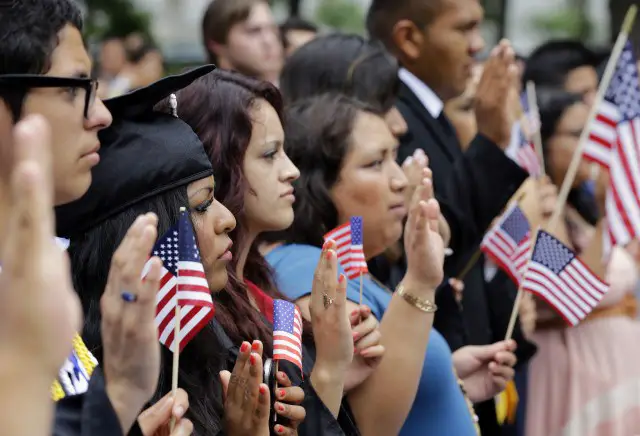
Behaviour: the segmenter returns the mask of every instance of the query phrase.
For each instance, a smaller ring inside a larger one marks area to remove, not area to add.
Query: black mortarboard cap
[[[202,144],[198,137],[188,125],[174,116],[154,110],[156,104],[216,68],[212,65],[206,65],[179,75],[167,77],[149,86],[103,102],[113,115],[113,124],[99,133],[101,145],[100,153],[101,162],[92,170],[92,183],[87,193],[79,200],[56,208],[57,236],[68,238],[80,234],[110,217],[145,199],[214,174],[212,167]],[[179,101],[176,107],[179,113]]]

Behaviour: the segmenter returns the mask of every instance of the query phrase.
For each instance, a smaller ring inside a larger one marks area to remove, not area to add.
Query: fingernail
[[[359,312],[359,310],[355,310],[351,312],[350,316],[352,317],[358,314]]]
[[[353,340],[355,341],[360,338],[360,333],[358,332],[354,332],[352,333],[353,337]]]
[[[249,344],[247,342],[243,342],[240,349],[241,352],[244,353],[249,350]]]
[[[184,407],[182,406],[177,406],[174,410],[174,416],[179,419],[184,415],[185,411]]]
[[[333,255],[333,249],[332,251],[331,249],[327,251],[326,254],[327,259],[331,260]]]
[[[278,378],[283,379],[284,381],[285,377],[285,374],[281,371],[279,371],[278,374]]]
[[[365,358],[369,356],[368,350],[364,350],[359,353],[360,356]]]
[[[322,248],[323,251],[326,251],[329,245],[331,240],[326,240],[323,245]]]
[[[258,341],[254,341],[252,345],[252,350],[256,351],[259,350],[260,346],[260,342]]]
[[[286,394],[285,390],[281,389],[279,389],[278,394],[278,395],[280,398],[284,398]]]
[[[255,365],[256,361],[256,359],[254,355],[252,354],[250,357],[250,363],[252,366]]]
[[[410,157],[407,157],[403,163],[403,166],[407,166],[410,165],[413,160],[413,157],[409,156]]]
[[[340,274],[339,279],[339,283],[343,283],[345,281],[345,277],[344,274]]]
[[[357,355],[358,353],[358,351],[356,347],[354,347],[354,355]]]
[[[276,432],[278,433],[282,433],[284,432],[284,428],[280,425],[276,425],[275,428]]]
[[[277,410],[281,412],[284,412],[285,410],[284,406],[281,404],[277,404],[276,407]]]
[[[266,395],[267,391],[267,390],[266,386],[262,385],[259,386],[259,391],[261,395]]]

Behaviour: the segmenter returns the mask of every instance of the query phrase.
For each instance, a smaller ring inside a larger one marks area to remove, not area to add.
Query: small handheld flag
[[[518,205],[515,203],[507,209],[496,225],[487,232],[480,246],[481,250],[486,253],[489,257],[509,275],[516,284],[520,284],[520,280],[529,257],[531,245],[531,230],[529,221]]]
[[[302,334],[302,320],[299,308],[294,304],[290,302],[282,300],[274,300],[274,316],[273,339],[273,360],[286,360],[296,365],[302,370],[302,344],[301,340]]]
[[[345,269],[348,278],[352,279],[368,272],[368,269],[363,250],[363,228],[362,217],[358,216],[354,216],[350,218],[351,238],[350,260],[348,265]]]
[[[522,282],[522,289],[534,293],[545,300],[572,326],[576,325],[587,316],[600,301],[610,287],[589,270],[573,252],[561,242],[545,231],[540,230],[536,239],[533,253]]]
[[[338,263],[345,268],[349,261],[351,252],[351,230],[350,223],[345,223],[342,225],[337,227],[324,235],[325,242],[328,240],[333,240],[336,244],[336,251]]]
[[[196,243],[193,227],[187,213],[183,212],[178,223],[170,228],[157,242],[153,250],[153,256],[159,257],[163,263],[163,270],[159,290],[156,296],[156,325],[159,331],[159,339],[162,344],[175,351],[175,337],[176,305],[181,306],[179,351],[214,317],[214,305],[206,279]]]

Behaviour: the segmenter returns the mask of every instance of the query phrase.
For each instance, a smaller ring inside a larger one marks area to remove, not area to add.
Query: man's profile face
[[[278,74],[283,64],[283,50],[279,35],[279,29],[275,22],[269,6],[266,2],[261,2],[254,5],[247,19],[232,26],[227,37],[224,54],[235,69],[247,75],[263,78],[274,73]]]
[[[22,116],[38,113],[45,117],[51,126],[55,200],[58,205],[76,200],[86,193],[91,183],[91,169],[100,162],[97,153],[99,146],[98,131],[110,125],[112,120],[111,115],[100,99],[96,98],[85,119],[84,112],[86,90],[82,88],[33,88],[28,93],[24,101]],[[68,24],[58,34],[59,43],[52,53],[50,70],[46,74],[47,76],[68,77],[90,77],[92,65],[79,30]]]

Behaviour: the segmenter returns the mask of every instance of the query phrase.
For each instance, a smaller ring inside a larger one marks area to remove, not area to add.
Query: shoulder
[[[266,255],[265,258],[272,268],[274,272],[277,285],[280,291],[293,300],[300,298],[310,293],[314,274],[316,267],[321,255],[321,249],[317,247],[306,245],[291,244],[281,246],[276,248]]]

